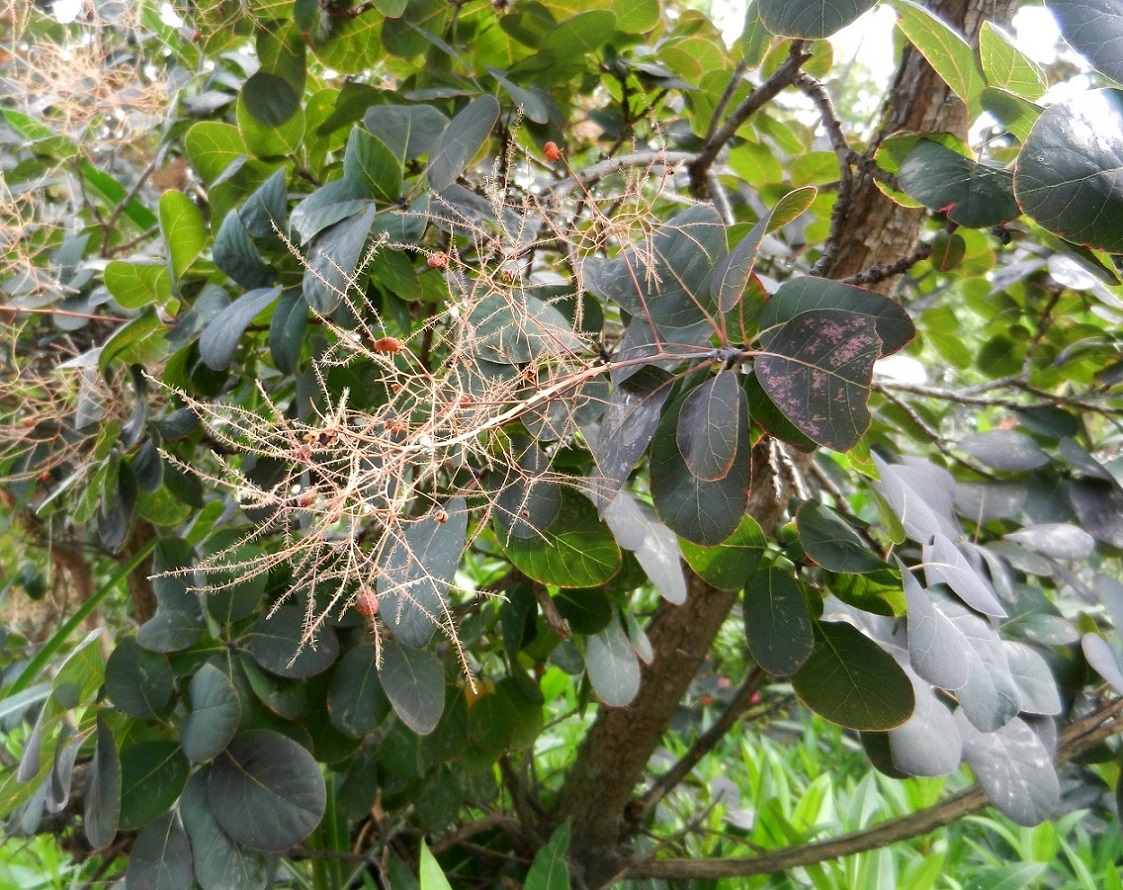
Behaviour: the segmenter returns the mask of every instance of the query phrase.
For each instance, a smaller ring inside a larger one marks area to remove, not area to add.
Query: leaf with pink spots
[[[867,315],[834,309],[817,309],[800,313],[768,333],[765,349],[755,360],[755,373],[764,391],[781,412],[802,432],[818,444],[840,451],[848,450],[861,439],[871,422],[868,404],[874,362],[881,356],[882,342],[877,333],[875,322]]]

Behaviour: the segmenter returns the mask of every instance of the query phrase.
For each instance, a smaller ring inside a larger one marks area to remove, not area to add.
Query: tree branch
[[[638,825],[664,796],[676,787],[690,772],[729,732],[748,708],[754,695],[760,690],[767,676],[763,670],[755,665],[747,674],[743,682],[713,725],[699,737],[687,752],[636,801],[628,807],[627,819],[634,826]]]
[[[770,77],[750,93],[731,113],[723,125],[707,140],[698,156],[689,165],[691,180],[696,190],[700,190],[708,172],[722,149],[733,137],[744,122],[788,86],[794,83],[802,65],[811,57],[807,41],[797,40],[792,43],[788,57]]]
[[[813,101],[819,111],[821,120],[838,161],[840,176],[837,195],[831,216],[831,227],[821,255],[809,272],[813,275],[821,275],[830,268],[835,253],[840,246],[853,195],[853,172],[851,168],[851,157],[854,153],[846,139],[841,122],[833,106],[832,100],[823,84],[805,72],[799,71],[795,79],[795,85]]]
[[[759,856],[747,857],[635,862],[624,871],[625,877],[676,880],[701,880],[777,873],[888,846],[894,843],[928,833],[986,807],[989,802],[984,792],[976,785],[924,810],[832,840],[790,847]],[[1058,765],[1069,761],[1114,735],[1123,732],[1123,699],[1117,699],[1067,727],[1062,734],[1055,761]]]

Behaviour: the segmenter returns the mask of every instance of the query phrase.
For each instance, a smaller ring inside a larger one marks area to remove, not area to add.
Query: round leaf
[[[810,559],[828,571],[846,573],[865,573],[884,568],[884,563],[848,522],[831,509],[817,502],[806,502],[798,510],[796,520],[800,543]]]
[[[149,888],[153,890],[178,890],[191,885],[193,873],[191,851],[186,833],[174,813],[168,813],[160,819],[146,826],[137,837],[131,849],[125,879],[128,887]]]
[[[212,812],[224,831],[238,843],[255,850],[280,853],[303,841],[320,822],[326,807],[326,788],[316,762],[305,749],[291,739],[271,731],[255,731],[238,735],[211,766],[208,784],[208,797]]]
[[[500,534],[501,542],[508,557],[524,573],[544,583],[561,587],[588,587],[603,583],[616,574],[621,562],[621,553],[612,534],[597,516],[595,508],[584,498],[568,490],[562,490],[562,505],[550,524],[534,537],[522,538]]]
[[[141,649],[134,637],[127,637],[119,642],[106,664],[105,675],[106,690],[110,699],[119,710],[137,719],[146,720],[156,719],[167,707],[174,693],[174,677],[166,656]]]
[[[439,660],[431,653],[424,650],[403,647],[391,640],[382,644],[382,663],[379,669],[379,676],[383,688],[395,712],[406,725],[419,735],[427,735],[435,729],[444,710],[445,694],[444,673]]]
[[[684,399],[679,412],[676,430],[676,440],[678,449],[691,473],[699,479],[712,482],[722,479],[730,472],[740,441],[740,427],[747,424],[747,399],[737,380],[737,376],[732,370],[723,370],[691,391]]]
[[[194,762],[205,761],[219,755],[236,733],[241,717],[241,705],[236,689],[226,674],[212,664],[204,664],[191,680],[188,689],[188,699],[191,709],[182,726],[181,739],[185,755]]]
[[[767,29],[776,35],[807,39],[817,39],[829,36],[852,22],[875,5],[876,0],[758,0],[760,18]]]
[[[189,767],[178,742],[158,740],[143,741],[124,749],[120,754],[121,772],[121,795],[119,828],[124,831],[135,830],[151,822],[169,809],[180,794],[188,777]]]
[[[1123,40],[1123,10],[1115,0],[1049,0],[1048,7],[1055,17],[1067,42],[1090,61],[1095,68],[1117,82],[1123,83],[1123,53],[1119,52]]]
[[[773,674],[788,675],[798,670],[810,656],[815,642],[815,637],[807,601],[798,583],[789,573],[777,568],[770,568],[755,574],[745,591],[743,609],[747,643],[753,659],[763,668]]]
[[[845,451],[857,444],[869,426],[871,417],[867,406],[874,364],[881,354],[882,342],[870,317],[843,310],[819,309],[803,312],[786,322],[766,339],[765,350],[755,361],[756,375],[769,398],[796,427],[814,441],[829,448]]]
[[[815,644],[810,656],[791,679],[797,695],[811,709],[832,722],[857,730],[887,730],[903,724],[913,712],[914,698],[911,681],[892,656],[850,624],[821,622],[815,626]]]
[[[389,703],[378,678],[376,649],[373,645],[364,643],[351,649],[342,657],[333,673],[327,700],[331,723],[339,730],[358,738],[373,730],[383,720],[389,709]]]
[[[1051,106],[1038,118],[1018,157],[1014,178],[1015,194],[1021,209],[1044,227],[1070,241],[1111,252],[1123,252],[1123,191],[1119,188],[1117,172],[1123,165],[1123,92],[1111,88],[1086,92]]]
[[[323,672],[333,664],[339,655],[338,638],[329,626],[321,626],[313,640],[305,640],[305,614],[302,608],[295,606],[283,606],[271,615],[262,615],[244,641],[245,649],[260,666],[274,674],[289,678],[307,678]]]
[[[606,705],[622,707],[630,703],[638,692],[640,681],[640,669],[638,657],[618,619],[613,617],[607,627],[599,633],[588,638],[586,645],[585,662],[590,682],[597,694]]]
[[[243,890],[264,890],[268,883],[270,873],[265,857],[258,853],[249,851],[234,843],[222,829],[211,810],[207,792],[208,769],[196,770],[189,780],[180,801],[179,812],[190,842],[193,857],[194,877],[203,890],[226,890],[231,887]]]

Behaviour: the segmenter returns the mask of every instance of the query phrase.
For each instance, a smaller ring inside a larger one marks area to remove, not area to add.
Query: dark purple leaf
[[[725,477],[729,472],[737,451],[740,427],[747,425],[747,399],[738,383],[737,376],[732,370],[723,370],[691,391],[685,398],[680,409],[676,432],[677,445],[686,465],[694,476],[705,481],[716,481]]]
[[[711,482],[699,479],[690,470],[677,446],[676,433],[682,400],[678,400],[667,409],[655,433],[650,462],[651,488],[654,506],[659,516],[670,529],[693,543],[711,547],[730,537],[738,527],[747,505],[750,478],[748,425],[744,423],[737,431],[737,452],[728,474],[720,480]]]
[[[869,317],[841,310],[826,309],[806,311],[787,321],[763,339],[764,349],[755,361],[755,372],[769,398],[802,432],[821,445],[844,452],[858,443],[869,426],[871,417],[867,406],[874,364],[881,354],[882,344],[873,321]]]
[[[764,329],[783,323],[808,310],[821,309],[838,309],[868,317],[873,320],[877,334],[881,342],[881,355],[885,356],[896,352],[914,338],[915,328],[908,314],[898,303],[872,291],[835,281],[807,276],[802,276],[785,281],[767,302],[760,318],[760,327]]]

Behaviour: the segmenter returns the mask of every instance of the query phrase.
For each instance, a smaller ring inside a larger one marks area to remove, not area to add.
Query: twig
[[[518,837],[520,834],[518,825],[502,812],[497,812],[486,815],[481,819],[463,826],[432,844],[432,851],[435,855],[439,855],[471,838],[497,827],[512,837]]]
[[[702,150],[689,166],[692,181],[697,188],[705,181],[706,175],[722,149],[733,137],[744,122],[794,81],[801,67],[811,56],[807,41],[797,40],[792,43],[788,57],[767,80],[749,94],[730,114],[723,125],[706,141]]]
[[[850,158],[853,153],[846,139],[841,122],[833,106],[832,101],[823,83],[801,70],[795,77],[795,85],[813,101],[819,111],[821,121],[838,161],[840,175],[836,200],[832,210],[829,234],[820,256],[809,272],[813,275],[823,275],[831,265],[841,242],[853,195],[853,175]]]
[[[351,7],[344,6],[339,3],[328,0],[323,0],[320,7],[332,18],[353,19],[358,17],[363,14],[376,8],[376,3],[372,0],[366,0],[357,6]]]
[[[924,243],[911,254],[885,266],[874,267],[843,279],[843,283],[858,285],[873,284],[905,273],[915,264],[931,256],[932,250],[932,244]]]
[[[683,780],[696,765],[720,742],[739,720],[766,679],[766,673],[755,665],[748,673],[740,686],[712,726],[698,738],[688,751],[638,799],[628,807],[628,818],[634,827],[641,823],[654,806]]]
[[[100,251],[102,256],[109,256],[110,240],[118,220],[127,207],[136,197],[154,171],[160,158],[158,153],[141,173],[131,189],[125,196],[114,208],[108,217],[101,223],[103,227],[103,236]]]
[[[710,124],[702,142],[707,143],[715,136],[721,117],[741,82],[748,67],[743,61],[739,61],[736,65],[730,80],[714,108]]]
[[[117,323],[125,323],[128,319],[112,316],[81,313],[53,308],[24,308],[0,305],[0,314],[17,315],[27,314],[65,317]]]
[[[612,174],[641,167],[663,166],[672,167],[685,163],[692,163],[697,157],[694,153],[684,152],[644,151],[607,159],[578,172],[552,186],[545,194],[545,198],[561,196],[580,186],[585,188]]]

